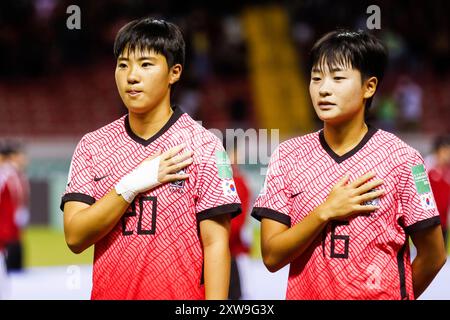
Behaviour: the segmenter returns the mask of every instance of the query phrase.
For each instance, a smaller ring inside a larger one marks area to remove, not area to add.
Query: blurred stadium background
[[[437,135],[450,132],[449,24],[447,17],[449,6],[448,1],[363,1],[359,2],[327,0],[263,1],[224,1],[219,4],[196,1],[107,1],[19,0],[0,2],[0,140],[13,140],[22,144],[28,159],[27,173],[31,184],[30,224],[23,231],[25,271],[10,274],[8,281],[10,299],[89,299],[92,248],[79,255],[72,254],[66,246],[62,230],[62,215],[59,209],[60,196],[65,186],[72,153],[82,135],[108,123],[126,113],[115,86],[112,48],[115,34],[122,25],[132,19],[146,15],[168,19],[182,26],[187,43],[187,61],[182,80],[175,91],[175,102],[207,128],[224,129],[280,129],[280,142],[290,137],[318,129],[320,125],[310,104],[308,89],[309,74],[305,64],[311,44],[322,34],[337,27],[366,28],[367,6],[377,4],[381,10],[381,29],[375,33],[384,40],[390,51],[389,70],[373,105],[370,121],[377,126],[395,133],[426,156],[430,154],[433,140]],[[239,264],[242,268],[244,299],[283,299],[287,268],[275,274],[266,272],[259,257],[258,223],[248,218],[242,236],[251,248],[250,254],[239,258]],[[450,267],[448,263],[424,295],[422,299],[450,299]],[[262,184],[261,163],[240,166],[252,192],[252,203]],[[69,30],[66,26],[67,8],[74,3],[81,8],[81,29]],[[249,148],[248,153],[258,152]]]

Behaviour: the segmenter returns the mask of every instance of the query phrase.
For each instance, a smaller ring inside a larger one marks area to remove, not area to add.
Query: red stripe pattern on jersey
[[[224,150],[219,139],[177,108],[167,125],[149,141],[134,136],[125,117],[84,136],[75,150],[68,179],[68,186],[63,196],[61,207],[68,201],[79,201],[92,204],[113,189],[120,179],[135,168],[145,159],[160,149],[165,151],[184,142],[194,153],[194,161],[185,171],[191,176],[185,182],[164,184],[145,193],[138,195],[120,221],[109,234],[95,244],[92,299],[204,299],[204,287],[202,283],[203,254],[198,227],[199,221],[221,214],[230,213],[234,216],[240,212],[240,202],[236,193],[224,194],[222,186],[224,180],[219,178],[215,154]]]
[[[281,144],[272,155],[264,187],[256,201],[252,215],[259,220],[269,218],[290,226],[298,223],[315,208],[324,202],[331,189],[345,174],[350,173],[350,182],[370,171],[376,171],[376,177],[384,180],[382,187],[386,192],[378,201],[379,209],[369,214],[356,216],[344,222],[331,221],[304,253],[290,264],[286,299],[414,299],[408,239],[408,234],[439,223],[438,213],[433,203],[433,194],[427,190],[427,176],[413,171],[421,169],[424,162],[419,153],[392,134],[371,127],[364,139],[354,150],[343,156],[339,157],[327,146],[322,131],[289,140]]]

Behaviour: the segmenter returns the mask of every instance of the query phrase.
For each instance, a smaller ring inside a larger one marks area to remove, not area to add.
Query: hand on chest
[[[345,174],[334,170],[320,173],[318,172],[306,171],[292,175],[293,178],[288,182],[287,195],[291,204],[291,210],[294,220],[301,220],[318,206],[325,202],[333,187],[342,177]],[[381,186],[369,191],[372,192],[381,188],[386,191],[385,194],[372,200],[360,203],[364,205],[375,205],[381,207],[376,211],[381,212],[388,207],[392,207],[396,203],[395,198],[396,191],[395,177],[384,174],[380,172],[376,177],[384,181]],[[350,176],[350,183],[366,172],[356,173],[349,172]]]

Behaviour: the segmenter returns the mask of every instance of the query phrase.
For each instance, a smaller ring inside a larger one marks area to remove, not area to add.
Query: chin
[[[131,112],[137,114],[142,114],[147,112],[148,110],[148,108],[137,106],[128,106],[130,105],[126,106],[129,112]]]
[[[327,112],[321,112],[323,111],[317,113],[317,114],[320,120],[326,122],[332,122],[340,119],[339,115],[334,114]]]
[[[344,122],[345,122],[344,117],[337,115],[332,115],[328,114],[324,115],[325,114],[319,114],[318,116],[320,120],[326,123],[334,125]]]

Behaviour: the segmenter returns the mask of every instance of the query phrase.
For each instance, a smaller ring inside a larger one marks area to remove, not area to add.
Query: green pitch
[[[93,247],[91,247],[82,253],[77,255],[71,252],[66,245],[63,232],[46,226],[33,226],[28,228],[23,232],[24,250],[24,259],[25,267],[60,265],[83,264],[91,264],[93,260]],[[255,229],[253,235],[254,236],[252,248],[250,255],[254,258],[261,258],[259,242],[259,229]],[[450,246],[448,246],[448,253],[450,256]]]
[[[24,261],[25,267],[47,266],[56,265],[87,264],[91,264],[93,260],[93,247],[91,247],[80,254],[75,254],[70,251],[65,242],[63,231],[56,230],[46,226],[30,226],[23,232],[24,254]]]

